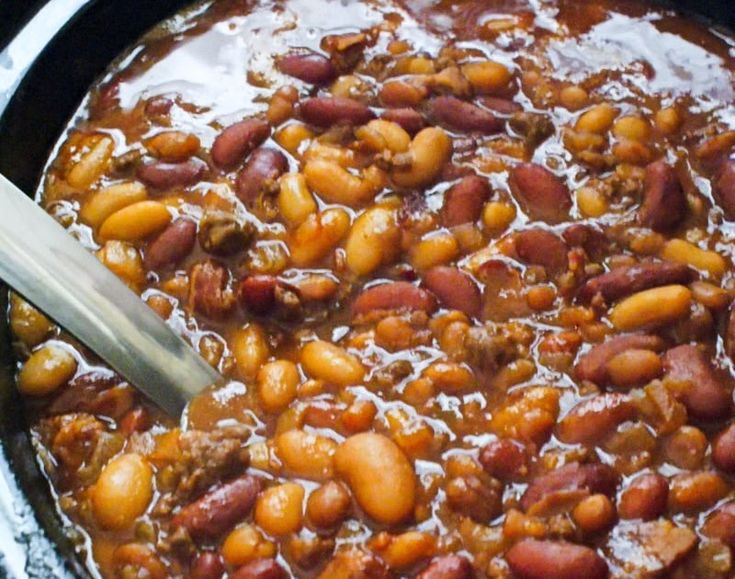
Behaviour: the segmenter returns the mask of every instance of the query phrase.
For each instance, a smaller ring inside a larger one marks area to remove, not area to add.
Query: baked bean
[[[706,273],[714,279],[719,280],[728,268],[727,262],[721,255],[716,252],[701,249],[695,245],[683,240],[677,239],[673,239],[666,242],[661,252],[661,257],[666,260],[671,262],[684,264],[698,270]]]
[[[591,548],[562,541],[523,539],[509,550],[506,555],[506,559],[513,573],[520,579],[605,579],[608,575],[608,567],[606,562]]]
[[[34,352],[26,361],[18,374],[17,383],[18,390],[25,395],[34,396],[46,396],[56,391],[73,377],[77,370],[77,360],[66,350],[56,345],[46,345]]]
[[[393,282],[372,287],[362,292],[355,300],[352,305],[352,313],[353,317],[376,310],[422,310],[432,314],[437,308],[435,297],[430,293],[407,282]]]
[[[623,139],[629,139],[642,142],[649,139],[651,132],[650,124],[644,119],[638,116],[624,116],[617,119],[613,126],[613,134],[617,137]]]
[[[437,266],[428,270],[423,277],[424,285],[435,295],[442,304],[451,309],[459,310],[472,317],[479,317],[481,310],[481,293],[474,280],[467,274],[456,268],[445,266]]]
[[[181,131],[164,131],[146,140],[145,145],[149,153],[155,157],[168,161],[176,162],[185,160],[197,153],[200,147],[200,142],[198,137],[190,133],[186,133]]]
[[[506,482],[516,480],[525,476],[528,471],[526,453],[524,445],[514,440],[508,439],[500,439],[489,443],[482,448],[478,459],[486,472],[492,476]]]
[[[233,338],[231,346],[235,357],[238,371],[244,379],[250,379],[254,378],[269,356],[269,347],[262,329],[259,325],[250,323],[238,330]]]
[[[577,491],[584,491],[593,494],[603,494],[611,497],[615,492],[618,480],[617,474],[612,467],[602,464],[586,464],[570,463],[533,479],[522,496],[520,502],[520,507],[527,511],[542,500],[546,499],[555,493]]]
[[[302,118],[308,123],[320,127],[328,127],[336,125],[363,125],[373,119],[375,115],[366,105],[354,99],[342,97],[313,97],[303,101],[300,110]]]
[[[441,556],[436,558],[418,575],[416,579],[473,579],[475,574],[471,564],[467,558],[453,554]]]
[[[440,233],[433,234],[417,242],[410,251],[410,255],[411,263],[416,270],[424,270],[447,263],[457,258],[460,252],[459,244],[456,237],[451,233]]]
[[[664,455],[667,461],[682,469],[691,470],[695,470],[701,468],[708,445],[707,437],[702,431],[695,427],[685,425],[681,427],[669,436],[664,445]]]
[[[288,579],[288,575],[284,569],[273,559],[260,559],[251,562],[239,568],[230,574],[230,579]]]
[[[430,106],[431,116],[437,123],[452,130],[460,132],[476,132],[489,135],[501,132],[505,123],[496,117],[493,113],[478,106],[451,96],[442,96],[431,99]]]
[[[700,281],[696,281],[689,284],[694,298],[697,302],[712,310],[723,310],[730,304],[731,299],[727,291],[711,283]]]
[[[708,509],[727,494],[728,490],[727,483],[717,474],[713,472],[702,471],[693,473],[685,473],[677,475],[671,480],[668,501],[669,508],[677,512],[694,512]]]
[[[391,173],[391,178],[397,186],[405,188],[416,188],[430,184],[439,176],[444,166],[450,159],[452,152],[452,142],[450,138],[441,128],[429,127],[418,132],[411,142],[408,153],[411,160],[410,165],[406,167],[400,166],[394,167]]]
[[[433,536],[426,533],[414,531],[410,531],[391,537],[386,547],[378,550],[381,557],[391,569],[404,569],[415,565],[423,559],[429,558],[434,554],[436,547],[436,541]]]
[[[596,494],[582,499],[572,511],[572,516],[578,526],[586,533],[599,533],[607,530],[615,523],[616,515],[615,507],[607,496],[600,494]]]
[[[635,478],[621,494],[618,507],[618,511],[622,519],[641,519],[646,521],[655,519],[665,511],[668,500],[669,488],[667,480],[663,476],[655,474],[642,474]]]
[[[587,105],[589,98],[587,91],[580,87],[576,86],[568,86],[560,91],[560,101],[561,105],[569,110],[574,111],[579,110]]]
[[[505,230],[516,218],[516,211],[514,206],[508,203],[498,202],[490,202],[485,205],[482,214],[482,219],[484,227],[491,232],[496,232]]]
[[[347,233],[350,225],[350,218],[346,211],[342,209],[335,208],[326,210],[320,213],[310,213],[289,237],[288,243],[291,254],[291,259],[297,267],[303,267],[314,264],[324,258]]]
[[[521,260],[527,263],[544,267],[549,276],[555,276],[566,271],[568,263],[567,255],[568,249],[563,240],[551,232],[541,229],[529,229],[517,233],[514,237],[515,250]]]
[[[606,393],[584,400],[571,409],[569,413],[559,422],[559,438],[563,441],[569,443],[595,444],[609,434],[623,422],[632,419],[635,415],[635,410],[628,397],[619,393]]]
[[[147,461],[140,454],[129,453],[118,456],[105,466],[91,492],[91,501],[92,511],[97,522],[106,529],[121,530],[130,528],[138,517],[144,513],[150,504],[153,492],[153,472]]]
[[[324,480],[332,477],[334,456],[337,448],[337,443],[330,439],[323,436],[305,432],[301,430],[289,430],[278,435],[275,440],[275,447],[279,457],[286,469],[298,477],[317,480]]]
[[[127,543],[115,549],[113,556],[114,565],[118,573],[122,576],[133,572],[134,576],[144,576],[153,579],[166,579],[169,575],[167,570],[153,550],[148,546],[137,543]]]
[[[629,388],[645,384],[661,375],[663,368],[661,360],[655,352],[647,349],[628,349],[616,355],[608,361],[606,367],[607,373],[612,384],[619,388]]]
[[[338,346],[322,340],[307,343],[303,348],[301,355],[301,362],[306,373],[311,376],[339,386],[346,386],[360,383],[364,377],[365,369],[359,359]]]
[[[478,61],[464,64],[461,67],[462,74],[466,77],[475,91],[479,93],[490,94],[496,93],[505,90],[512,79],[512,74],[505,65],[492,61]]]
[[[603,134],[609,131],[618,113],[617,109],[606,103],[596,105],[579,117],[575,126],[576,131],[599,134]]]
[[[410,145],[411,138],[408,132],[402,128],[400,124],[383,119],[377,119],[371,121],[366,125],[357,129],[355,133],[358,138],[368,144],[376,151],[382,151],[386,149],[393,153],[401,153],[407,151]]]
[[[385,182],[385,174],[375,164],[366,169],[360,177],[352,174],[335,162],[322,160],[309,160],[304,167],[304,176],[308,187],[329,203],[338,203],[350,206],[360,206],[370,201],[383,189]]]
[[[285,74],[299,79],[310,84],[321,85],[328,83],[336,76],[336,69],[330,60],[326,57],[320,54],[309,51],[307,52],[297,52],[288,54],[277,59],[276,65],[279,71]]]
[[[302,523],[303,500],[305,493],[304,488],[298,483],[288,482],[277,486],[268,488],[259,495],[255,507],[254,518],[257,524],[270,535],[279,536],[290,534],[299,530]]]
[[[279,130],[274,136],[274,140],[282,147],[295,157],[301,158],[302,146],[315,136],[314,132],[305,125],[298,123],[292,123]]]
[[[311,193],[308,188],[303,174],[299,173],[290,173],[283,176],[279,181],[279,188],[278,203],[279,211],[289,225],[296,226],[304,222],[311,214],[316,213],[318,207]]]
[[[689,314],[692,300],[692,295],[689,289],[680,285],[668,285],[639,292],[625,299],[613,308],[609,316],[611,322],[618,330],[629,331],[654,327],[668,324],[683,318]]]
[[[397,124],[405,130],[409,135],[414,135],[423,129],[425,125],[423,118],[420,113],[410,108],[385,109],[380,118]]]
[[[137,248],[132,244],[120,241],[107,241],[96,254],[97,258],[109,269],[125,283],[134,290],[138,290],[139,286],[145,281],[146,274],[140,254]]]
[[[257,147],[270,136],[270,127],[265,121],[258,119],[248,119],[226,127],[216,138],[212,146],[211,152],[213,163],[223,169],[229,169],[241,162]]]
[[[326,483],[311,494],[307,502],[306,512],[308,520],[317,527],[323,529],[332,529],[341,523],[348,516],[351,506],[351,498],[349,493],[340,482],[331,481]]]
[[[347,238],[345,249],[347,266],[355,274],[359,276],[369,275],[381,266],[389,264],[395,260],[400,242],[400,230],[396,221],[395,211],[387,207],[381,206],[376,206],[365,211],[354,223]]]
[[[281,124],[293,116],[296,103],[298,102],[298,92],[293,86],[284,86],[275,91],[269,102],[268,110],[266,112],[266,120],[274,127]]]
[[[84,143],[85,147],[78,159],[67,173],[66,178],[67,183],[71,186],[78,189],[86,189],[98,180],[106,170],[110,163],[114,148],[114,144],[111,138],[106,135],[95,134],[88,136]]]
[[[730,473],[735,472],[735,423],[732,423],[719,433],[712,444],[712,461],[717,468],[725,472]]]
[[[300,378],[296,366],[288,360],[280,360],[264,365],[259,371],[257,377],[258,392],[261,404],[267,412],[276,413],[285,409],[295,398]]]
[[[221,579],[225,571],[224,565],[220,556],[213,552],[206,551],[197,555],[192,563],[189,573],[190,579]]]
[[[93,195],[85,202],[80,211],[80,219],[94,228],[98,228],[111,215],[124,208],[137,202],[144,201],[147,197],[147,191],[144,185],[135,181],[131,181],[110,186],[102,189]]]
[[[487,180],[476,175],[472,175],[462,179],[445,193],[442,209],[442,221],[446,227],[452,227],[466,223],[477,221],[481,214],[483,205],[490,197],[491,191]]]
[[[191,253],[196,241],[197,226],[191,219],[179,218],[174,221],[150,243],[146,251],[143,263],[147,269],[152,270],[160,269],[177,264]]]
[[[226,538],[221,548],[221,552],[224,559],[228,564],[237,567],[248,563],[256,559],[271,558],[275,556],[277,551],[276,545],[270,541],[266,540],[260,532],[254,527],[248,524],[244,524],[235,528]]]
[[[586,186],[578,189],[575,196],[579,209],[583,216],[595,218],[603,216],[609,209],[609,203],[607,198],[603,192],[593,187]]]
[[[272,148],[261,147],[251,153],[239,174],[236,183],[236,191],[239,199],[245,203],[251,203],[257,200],[258,196],[264,192],[268,193],[276,189],[276,184],[279,177],[288,170],[288,161],[284,154]]]
[[[154,201],[140,201],[118,210],[105,219],[99,230],[99,237],[105,240],[112,239],[126,241],[138,241],[149,237],[163,230],[171,222],[171,215],[164,204]]]
[[[136,175],[139,180],[150,188],[161,190],[165,190],[180,187],[186,187],[195,184],[201,180],[207,168],[206,164],[202,161],[198,159],[190,159],[183,162],[174,163],[159,161],[148,164],[142,165],[137,170]]]
[[[681,124],[681,117],[676,108],[669,107],[658,110],[655,116],[655,125],[657,130],[666,135],[674,134],[679,128]]]
[[[549,223],[557,223],[566,219],[571,208],[571,194],[566,184],[558,177],[542,166],[530,163],[525,163],[515,166],[510,172],[509,182],[514,195],[531,219],[545,221]]]
[[[402,81],[389,81],[384,83],[380,91],[379,98],[384,105],[390,107],[414,107],[420,104],[427,95],[427,89],[422,86]]]
[[[490,424],[491,431],[501,437],[513,438],[525,442],[531,442],[540,446],[548,440],[559,413],[559,392],[551,387],[532,387],[517,391],[510,395],[494,414]]]
[[[684,217],[687,211],[687,204],[686,197],[674,168],[661,160],[650,164],[646,168],[646,172],[643,195],[643,200],[639,212],[640,222],[645,226],[657,231],[666,231],[678,224]]]
[[[702,531],[704,535],[722,541],[732,548],[735,547],[735,504],[731,503],[726,503],[715,510],[708,518],[703,526]]]
[[[380,434],[369,432],[353,435],[340,445],[335,455],[335,470],[349,485],[358,504],[371,518],[382,524],[397,524],[404,521],[412,514],[415,502],[415,492],[416,478],[412,467],[403,453],[396,444],[386,437]]]
[[[578,295],[581,300],[587,302],[592,300],[595,296],[600,295],[606,302],[610,303],[631,294],[652,288],[672,284],[685,284],[691,281],[694,276],[693,270],[683,263],[657,262],[645,262],[637,264],[617,267],[607,273],[595,277],[587,281],[580,290]]]
[[[26,301],[21,298],[15,293],[10,293],[10,327],[14,336],[30,349],[44,341],[53,330],[53,324],[39,311]]]

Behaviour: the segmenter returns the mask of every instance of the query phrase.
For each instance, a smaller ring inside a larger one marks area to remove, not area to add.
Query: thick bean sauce
[[[104,577],[231,579],[419,577],[423,579],[665,577],[732,578],[735,541],[735,428],[732,391],[735,320],[730,319],[735,241],[735,43],[726,35],[642,2],[595,0],[422,2],[297,0],[222,0],[193,7],[147,35],[94,88],[57,146],[40,193],[41,204],[226,377],[226,385],[195,398],[182,418],[163,415],[79,344],[17,296],[9,311],[19,353],[18,388],[25,395],[38,455],[90,568]]]

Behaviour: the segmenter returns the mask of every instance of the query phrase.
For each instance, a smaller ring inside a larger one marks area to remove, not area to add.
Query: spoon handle
[[[216,382],[222,377],[208,364],[162,320],[132,291],[78,242],[59,224],[6,178],[0,174],[0,278],[48,315],[97,354],[119,373],[148,396],[164,410],[174,415],[180,414],[188,401],[203,388]]]

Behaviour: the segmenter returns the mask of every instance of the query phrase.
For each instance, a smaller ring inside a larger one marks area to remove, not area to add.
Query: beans
[[[165,579],[170,576],[167,570],[154,551],[148,546],[137,543],[128,543],[118,547],[114,552],[112,557],[115,568],[121,575],[132,573],[136,576],[144,576],[151,579]]]
[[[529,442],[541,446],[548,440],[559,413],[559,391],[549,387],[530,387],[516,391],[504,401],[503,405],[494,413],[490,425],[491,431],[502,437],[509,437],[525,442]]]
[[[661,253],[661,257],[666,260],[671,262],[684,264],[707,273],[714,279],[719,280],[724,274],[728,267],[726,260],[716,252],[701,249],[695,245],[680,239],[671,239],[665,244]]]
[[[412,513],[414,508],[416,479],[412,466],[397,445],[386,437],[380,434],[368,432],[354,435],[341,444],[335,455],[335,470],[349,485],[360,507],[372,518],[380,524],[397,524],[407,519]]]
[[[606,133],[612,126],[617,113],[616,109],[607,103],[603,103],[593,107],[588,111],[581,115],[576,124],[575,129],[580,132],[588,132],[598,134]]]
[[[417,575],[416,579],[473,579],[475,574],[471,564],[465,557],[453,554],[447,554],[439,557],[433,560],[422,572]]]
[[[234,529],[226,538],[221,548],[222,555],[228,564],[237,567],[248,563],[257,559],[267,559],[272,558],[276,555],[277,549],[274,543],[265,539],[262,534],[254,526],[247,524],[242,524]]]
[[[729,390],[718,377],[714,368],[705,354],[695,346],[689,345],[683,345],[668,350],[664,356],[664,368],[666,376],[671,380],[681,383],[685,387],[682,391],[675,394],[687,408],[690,415],[696,418],[704,420],[711,420],[725,417],[729,415],[732,402]]]
[[[231,169],[245,158],[257,147],[270,136],[270,128],[267,122],[259,119],[248,119],[234,124],[227,127],[216,137],[211,150],[212,159],[216,166],[222,169]]]
[[[405,131],[411,135],[414,135],[424,128],[425,124],[423,118],[420,113],[410,108],[395,108],[385,110],[381,115],[382,119],[393,122],[401,126]]]
[[[639,292],[627,298],[614,307],[609,316],[614,327],[621,331],[629,331],[660,326],[671,323],[685,317],[689,314],[692,301],[691,290],[681,285],[669,285]]]
[[[520,579],[605,579],[608,575],[608,567],[605,561],[593,550],[588,547],[577,545],[563,541],[523,539],[509,550],[506,555],[506,559],[513,573]]]
[[[647,165],[643,195],[643,200],[639,212],[640,223],[656,231],[666,231],[677,225],[685,216],[687,209],[686,197],[674,168],[667,164],[662,160]]]
[[[417,242],[413,246],[410,251],[410,263],[415,269],[420,271],[429,269],[429,268],[447,263],[459,257],[460,249],[457,239],[453,234],[449,232],[445,233],[431,234]]]
[[[674,512],[694,512],[708,509],[728,493],[728,485],[717,473],[704,471],[692,473],[683,473],[675,476],[671,481],[668,505]]]
[[[10,326],[14,337],[20,340],[27,348],[31,349],[46,339],[53,329],[53,324],[39,311],[30,304],[14,293],[10,293]]]
[[[277,413],[285,410],[296,397],[297,389],[300,379],[297,367],[291,362],[287,360],[279,360],[265,365],[258,371],[257,382],[258,392],[261,404],[266,411],[272,413]]]
[[[236,190],[238,198],[245,203],[253,203],[261,193],[273,191],[280,176],[288,170],[288,161],[284,154],[272,148],[261,147],[251,153],[239,174],[236,183]]]
[[[145,186],[135,180],[110,186],[102,189],[93,195],[83,205],[79,215],[82,221],[97,229],[110,215],[128,206],[147,199],[147,192]]]
[[[257,524],[266,532],[274,536],[281,536],[296,532],[301,528],[302,518],[302,505],[305,493],[304,488],[296,483],[288,482],[268,489],[260,494],[256,502],[254,518]]]
[[[423,86],[402,81],[387,81],[381,87],[379,96],[382,103],[388,107],[409,107],[403,110],[414,110],[410,107],[415,107],[419,105],[427,95],[427,89]]]
[[[595,444],[613,431],[621,423],[631,419],[635,416],[635,410],[627,396],[619,393],[605,393],[580,402],[566,415],[559,425],[559,438],[564,442],[573,444],[580,443],[591,445]]]
[[[679,428],[669,436],[664,445],[664,454],[666,461],[674,465],[679,468],[689,470],[696,470],[702,467],[705,455],[709,445],[706,435],[698,428],[691,426],[684,425]]]
[[[602,464],[586,464],[570,463],[533,479],[520,499],[520,507],[527,511],[537,503],[553,493],[575,491],[579,490],[588,491],[593,494],[600,493],[611,497],[615,492],[617,484],[617,475],[612,467]]]
[[[586,354],[582,356],[575,367],[575,375],[578,380],[588,380],[600,385],[605,384],[609,378],[607,364],[617,355],[628,350],[639,349],[648,350],[656,352],[662,350],[664,346],[663,341],[656,336],[644,335],[635,335],[633,336],[621,336],[615,337],[602,344],[595,346]]]
[[[334,481],[329,481],[311,494],[308,500],[306,509],[308,520],[317,527],[323,529],[332,529],[341,523],[348,515],[351,505],[351,498],[349,493],[342,484]]]
[[[273,559],[260,559],[249,563],[239,568],[229,575],[230,579],[288,579],[289,576],[283,568]]]
[[[408,167],[400,166],[394,167],[391,173],[391,178],[397,186],[405,188],[419,188],[434,182],[439,176],[445,164],[450,160],[452,152],[452,142],[450,138],[442,129],[435,127],[430,127],[422,130],[414,137],[409,148],[411,162]]]
[[[333,477],[333,458],[336,451],[337,445],[334,441],[323,436],[305,432],[301,430],[290,430],[276,436],[275,447],[279,457],[287,471],[300,478],[315,480],[325,480]]]
[[[492,233],[503,231],[516,219],[516,210],[513,204],[501,202],[490,202],[485,205],[482,214],[482,220],[483,224],[487,230]]]
[[[451,96],[441,96],[430,100],[430,114],[437,123],[457,132],[476,132],[488,135],[496,134],[503,130],[504,122],[496,117],[493,113],[480,107]]]
[[[312,213],[298,227],[289,238],[288,244],[291,252],[291,260],[298,268],[312,265],[324,258],[345,235],[350,227],[350,216],[342,209],[329,209],[320,213]]]
[[[147,247],[144,259],[144,264],[147,269],[152,270],[162,269],[177,264],[192,252],[196,239],[197,225],[191,220],[186,218],[178,218],[172,223],[154,240]]]
[[[730,220],[735,220],[735,160],[728,160],[723,163],[714,180],[714,185],[713,189],[716,200],[723,210],[726,218]]]
[[[301,105],[301,116],[308,123],[320,127],[330,127],[336,125],[362,125],[373,119],[375,115],[366,105],[354,99],[342,97],[313,97],[303,101]]]
[[[543,266],[550,276],[555,276],[566,271],[568,263],[567,256],[568,249],[566,245],[557,235],[542,229],[529,229],[517,233],[514,238],[516,252],[521,260],[530,264]]]
[[[374,165],[367,168],[361,177],[352,174],[333,161],[315,159],[308,161],[304,167],[304,176],[308,187],[329,203],[337,203],[350,206],[360,206],[370,201],[383,189],[385,182],[385,175],[381,169]]]
[[[717,508],[709,517],[705,523],[702,530],[703,534],[709,537],[720,540],[731,547],[735,547],[735,503],[727,503]]]
[[[690,284],[690,288],[694,297],[695,301],[703,305],[709,309],[719,311],[724,310],[730,304],[731,299],[727,291],[720,287],[711,283],[700,281],[695,281]]]
[[[173,163],[160,161],[140,166],[136,173],[138,179],[149,187],[160,190],[165,190],[180,187],[186,187],[195,184],[201,180],[207,167],[205,163],[198,159],[191,159],[185,162]]]
[[[194,539],[216,538],[246,516],[254,505],[257,496],[261,489],[260,480],[250,475],[245,475],[212,490],[196,501],[185,506],[174,516],[171,522],[173,527],[184,527]]]
[[[542,166],[531,163],[524,163],[514,167],[510,172],[509,182],[514,195],[531,219],[545,221],[553,224],[567,219],[572,205],[570,192],[566,184],[558,177]]]
[[[347,239],[345,247],[346,261],[348,268],[355,274],[359,276],[369,275],[382,266],[392,263],[397,256],[397,250],[400,246],[400,230],[396,221],[396,215],[394,210],[384,206],[376,206],[367,210],[354,222]]]
[[[652,288],[672,284],[687,284],[694,278],[694,272],[686,265],[681,263],[659,262],[645,262],[633,265],[618,267],[609,272],[593,278],[587,281],[580,290],[578,296],[581,301],[587,302],[599,294],[606,302],[610,303],[628,295]]]
[[[427,533],[415,531],[408,531],[396,536],[391,536],[385,546],[381,544],[378,549],[381,557],[391,569],[405,569],[413,566],[422,560],[432,556],[436,549],[436,541],[434,537]]]
[[[478,460],[486,472],[492,476],[504,482],[514,481],[526,475],[528,470],[526,462],[526,454],[524,445],[512,439],[500,439],[489,443],[482,448]]]
[[[496,93],[507,88],[512,78],[512,74],[505,65],[490,60],[466,63],[461,66],[462,73],[467,79],[477,93],[488,94]]]
[[[114,149],[114,144],[112,139],[108,135],[95,134],[88,136],[85,140],[85,146],[78,160],[71,168],[66,176],[67,183],[74,188],[83,190],[88,188],[99,179],[106,170],[109,165]]]
[[[250,323],[237,331],[233,337],[231,345],[232,351],[235,357],[237,370],[241,378],[247,380],[252,380],[269,357],[269,347],[263,330],[258,324]]]
[[[225,571],[224,565],[219,555],[213,552],[202,552],[196,556],[191,566],[189,574],[190,579],[221,579]]]
[[[735,472],[735,423],[732,423],[718,434],[714,440],[712,446],[712,460],[717,468],[727,473],[731,473]]]
[[[239,287],[238,294],[238,299],[241,305],[246,309],[256,314],[263,315],[271,311],[275,307],[276,301],[276,289],[279,283],[278,279],[270,275],[251,275],[242,280]]]
[[[334,66],[328,58],[320,54],[309,51],[288,54],[278,59],[276,63],[278,70],[284,74],[297,78],[307,83],[315,85],[323,85],[333,80],[336,75],[336,71]]]
[[[296,226],[302,223],[312,214],[317,212],[318,207],[311,193],[307,187],[305,177],[299,173],[290,173],[283,176],[279,181],[280,189],[278,197],[278,207],[281,215],[289,225]]]
[[[352,307],[352,317],[371,312],[375,310],[398,310],[402,309],[415,310],[422,310],[432,314],[437,307],[435,298],[432,294],[407,282],[392,282],[385,284],[371,287],[363,291],[354,301]]]
[[[607,530],[614,524],[616,516],[615,507],[607,496],[600,494],[595,494],[581,500],[573,510],[572,516],[579,528],[588,533],[598,533]]]
[[[583,88],[576,86],[568,86],[561,90],[559,95],[560,99],[560,104],[567,109],[571,111],[576,111],[586,106],[589,99],[589,95]]]
[[[197,153],[200,147],[200,143],[199,138],[192,134],[179,131],[164,131],[148,139],[145,143],[147,150],[154,156],[163,160],[176,162],[185,160]]]
[[[54,392],[64,385],[73,377],[77,370],[77,360],[63,348],[53,345],[47,345],[35,351],[24,364],[17,378],[17,387],[21,393],[31,396],[45,396]]]
[[[131,288],[138,292],[139,286],[146,280],[146,275],[140,253],[136,247],[129,243],[118,241],[106,241],[103,246],[96,254],[97,258],[109,269]]]
[[[489,199],[491,192],[490,187],[486,179],[475,175],[471,175],[462,179],[445,193],[441,216],[443,223],[446,227],[451,227],[477,221],[481,214],[484,203]]]
[[[97,522],[106,529],[121,530],[130,528],[138,517],[142,515],[148,507],[152,497],[153,489],[153,472],[147,461],[139,455],[134,453],[127,453],[117,457],[107,464],[100,475],[91,492],[91,501],[92,511]]]
[[[611,358],[606,366],[610,381],[615,386],[619,388],[628,388],[643,385],[660,376],[663,369],[662,362],[656,353],[647,349],[631,349],[620,353]]]
[[[340,347],[325,341],[318,340],[307,344],[302,348],[301,361],[306,373],[312,377],[323,380],[329,383],[341,386],[355,385],[361,382],[365,373],[365,369],[360,360]]]
[[[654,473],[640,475],[633,480],[621,494],[618,511],[622,519],[640,519],[646,521],[655,519],[665,511],[667,504],[669,491],[668,482],[663,476]]]
[[[424,284],[438,298],[440,302],[450,309],[455,309],[463,312],[472,317],[480,317],[482,303],[480,290],[474,280],[467,274],[456,268],[447,266],[437,266],[428,270],[423,277]]]
[[[205,316],[216,319],[225,316],[234,306],[235,298],[229,286],[229,271],[222,264],[209,260],[194,265],[190,273],[189,304],[194,310]]]
[[[382,119],[377,119],[371,121],[366,125],[357,129],[354,134],[364,143],[375,151],[380,152],[387,150],[394,154],[406,152],[410,145],[411,137],[399,124]]]
[[[651,136],[651,128],[649,123],[644,119],[640,117],[631,115],[618,118],[613,127],[613,134],[620,139],[630,139],[634,141],[644,142]]]
[[[164,204],[154,201],[140,201],[117,211],[108,217],[103,223],[99,230],[99,236],[103,239],[113,239],[125,241],[139,241],[151,236],[163,230],[171,221],[171,215]]]

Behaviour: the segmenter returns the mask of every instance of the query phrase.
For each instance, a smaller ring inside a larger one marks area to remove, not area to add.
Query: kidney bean
[[[485,107],[491,110],[504,115],[509,115],[524,110],[520,104],[505,98],[483,96],[478,101]]]
[[[230,169],[244,159],[270,135],[270,126],[264,120],[252,118],[244,120],[227,127],[216,137],[211,150],[212,159],[215,165],[223,169]]]
[[[286,55],[278,59],[276,65],[277,69],[284,74],[297,78],[309,84],[320,85],[328,83],[336,77],[336,69],[330,60],[323,55],[310,51],[303,52],[294,52]]]
[[[406,282],[393,282],[376,286],[365,290],[357,296],[352,306],[352,315],[355,316],[377,310],[395,310],[399,309],[422,310],[432,313],[436,310],[437,306],[435,297],[427,291]]]
[[[196,556],[191,566],[189,577],[191,579],[221,579],[225,570],[224,565],[220,556],[213,552],[202,552]]]
[[[667,262],[646,262],[633,265],[619,267],[588,280],[579,291],[578,296],[581,301],[588,302],[599,294],[605,301],[609,303],[638,292],[657,287],[673,284],[687,284],[696,277],[696,273],[686,264]]]
[[[665,374],[667,378],[680,382],[689,382],[689,387],[677,397],[687,408],[690,415],[698,419],[709,420],[724,418],[730,414],[732,402],[731,392],[719,378],[715,369],[703,351],[692,345],[682,345],[666,351],[663,359]]]
[[[621,494],[618,509],[619,516],[624,519],[640,519],[645,521],[656,519],[665,511],[667,505],[669,490],[668,482],[662,475],[655,473],[650,473],[637,476]]]
[[[659,351],[663,349],[664,345],[663,340],[657,336],[647,335],[629,335],[615,337],[601,344],[595,346],[587,353],[580,358],[575,367],[575,375],[578,380],[587,380],[603,386],[608,379],[607,363],[617,355],[627,350],[636,349]]]
[[[193,309],[206,316],[213,318],[220,318],[227,314],[234,304],[235,299],[229,287],[229,272],[226,267],[219,263],[209,260],[193,266],[190,276],[189,303]]]
[[[517,480],[527,474],[527,459],[525,446],[520,442],[510,439],[501,439],[491,442],[486,445],[480,450],[479,461],[487,473],[496,478],[504,482],[508,482]]]
[[[395,108],[391,109],[386,109],[381,115],[382,119],[397,123],[399,125],[412,136],[419,132],[425,125],[424,120],[420,113],[410,108]]]
[[[617,474],[610,466],[603,464],[588,464],[570,463],[550,472],[536,477],[530,484],[519,502],[522,509],[527,510],[544,497],[553,493],[581,490],[588,491],[592,494],[603,494],[611,497],[615,492],[617,484]]]
[[[196,241],[197,225],[188,218],[178,218],[167,227],[155,240],[150,243],[145,251],[144,262],[145,267],[150,270],[161,269],[170,266],[175,265],[187,256],[192,250]]]
[[[735,220],[735,160],[731,159],[723,163],[715,178],[714,191],[715,197],[718,203],[721,207],[727,219],[731,220]]]
[[[489,199],[491,192],[490,187],[486,179],[476,175],[471,175],[463,178],[445,193],[442,211],[442,221],[447,228],[470,222],[475,222],[481,215],[483,204]]]
[[[666,231],[678,224],[685,216],[687,209],[687,203],[685,194],[675,170],[662,159],[647,165],[643,193],[643,201],[639,210],[639,219],[641,224],[656,231]]]
[[[449,554],[435,558],[422,572],[420,572],[415,579],[471,579],[475,577],[475,573],[471,564],[467,558],[453,554]]]
[[[275,190],[277,179],[288,170],[288,160],[284,154],[274,149],[264,147],[255,150],[250,156],[238,176],[236,183],[236,190],[238,198],[245,203],[250,203],[255,201],[261,192],[270,192]]]
[[[482,134],[496,134],[503,130],[504,122],[496,117],[493,113],[478,106],[451,96],[439,96],[430,101],[430,115],[437,123],[455,131],[464,132],[478,132]]]
[[[302,118],[308,123],[320,127],[329,127],[340,124],[357,125],[365,124],[376,116],[365,104],[353,99],[342,97],[314,97],[304,100],[300,109]]]
[[[732,548],[735,548],[735,503],[730,502],[719,507],[709,516],[702,529],[703,534],[711,538],[718,539],[727,544]]]
[[[469,275],[454,267],[446,266],[435,266],[425,273],[423,279],[425,285],[447,308],[461,311],[472,317],[479,317],[481,310],[481,294],[477,285]]]
[[[201,180],[206,168],[206,164],[202,161],[198,159],[190,159],[184,162],[174,163],[161,161],[155,162],[149,164],[141,165],[136,172],[137,178],[149,187],[156,189],[163,190],[178,187],[186,187],[195,184]]]
[[[559,178],[543,166],[531,163],[524,163],[516,166],[510,171],[509,182],[513,193],[531,219],[545,221],[549,223],[557,223],[567,219],[572,205],[570,192],[566,184]]]
[[[194,502],[183,507],[171,520],[172,527],[184,527],[194,539],[216,538],[241,520],[250,512],[261,489],[261,483],[259,479],[249,475],[244,475],[209,492]]]
[[[274,276],[268,275],[252,275],[242,280],[239,287],[238,294],[238,298],[241,305],[248,310],[257,314],[266,314],[274,308],[276,300],[275,292],[279,281]]]
[[[543,266],[549,275],[555,276],[566,271],[568,263],[568,249],[564,242],[554,233],[541,229],[529,229],[517,233],[514,237],[516,253],[521,260],[529,264]]]
[[[515,576],[521,579],[605,579],[608,575],[608,567],[605,561],[591,548],[562,541],[523,539],[509,550],[506,555],[506,559]]]
[[[627,395],[619,393],[604,393],[578,403],[559,423],[558,436],[564,442],[572,444],[579,443],[591,445],[596,443],[615,429],[619,424],[633,418],[635,414],[635,409]]]
[[[735,473],[735,422],[732,423],[717,435],[712,444],[712,460],[717,468],[728,473]]]
[[[240,567],[229,575],[230,579],[287,579],[289,576],[283,568],[273,559],[257,559]]]

